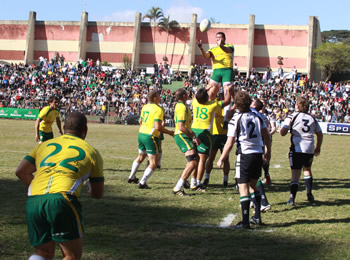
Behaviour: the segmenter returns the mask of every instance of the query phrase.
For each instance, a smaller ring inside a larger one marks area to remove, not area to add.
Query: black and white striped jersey
[[[238,113],[234,115],[229,124],[227,136],[230,137],[235,137],[237,148],[236,154],[242,154],[263,153],[263,147],[264,145],[262,140],[261,130],[266,127],[262,119],[257,115],[251,111],[244,113]]]
[[[318,123],[315,118],[310,115],[306,113],[298,112],[294,112],[285,119],[282,126],[283,128],[287,128],[291,133],[291,151],[312,154],[314,154],[314,134],[322,131]]]

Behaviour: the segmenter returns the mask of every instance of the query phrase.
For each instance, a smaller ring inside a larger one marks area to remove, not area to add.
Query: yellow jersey
[[[229,68],[233,68],[233,53],[235,52],[229,53],[227,53],[222,50],[219,46],[217,46],[208,50],[209,53],[211,53],[211,57],[213,64],[213,69]],[[232,44],[231,44],[228,43],[223,46],[231,48],[234,50],[234,48]]]
[[[185,128],[192,132],[191,128],[192,118],[191,112],[190,109],[182,102],[180,101],[176,104],[175,109],[174,115],[175,127],[175,135],[183,133],[181,132],[178,126],[178,122],[184,122],[185,126]]]
[[[212,127],[215,116],[216,113],[220,111],[220,110],[223,106],[223,102],[221,101],[213,100],[215,101],[209,101],[205,104],[204,105],[200,104],[194,97],[192,104],[193,110],[193,118],[192,129],[197,129],[208,130],[212,135],[213,131],[213,127]]]
[[[164,110],[158,105],[154,103],[150,103],[152,104],[148,104],[144,105],[141,111],[141,125],[138,133],[142,133],[152,135],[159,138],[160,136],[160,132],[154,128],[154,122],[159,121],[163,121],[164,117]]]
[[[46,133],[50,133],[53,132],[52,129],[52,125],[55,120],[60,116],[59,111],[58,109],[51,109],[50,106],[45,106],[40,112],[38,116],[42,121],[40,123],[39,130]]]
[[[100,182],[104,180],[103,171],[103,160],[98,151],[82,139],[76,136],[67,134],[61,136],[47,141],[37,146],[25,159],[32,163],[37,168],[35,175],[28,189],[28,196],[56,193],[64,193],[74,195],[79,198],[82,185],[85,180],[90,179],[90,182]]]
[[[224,127],[225,112],[225,108],[221,108],[221,111],[217,111],[219,112],[215,114],[213,126],[213,135],[227,135],[227,129],[222,128]]]

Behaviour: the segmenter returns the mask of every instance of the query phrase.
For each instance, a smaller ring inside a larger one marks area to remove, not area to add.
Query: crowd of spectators
[[[138,72],[130,70],[118,69],[109,70],[101,67],[99,61],[81,59],[75,64],[64,62],[64,57],[57,55],[49,61],[40,56],[38,65],[6,64],[0,64],[0,107],[35,108],[42,108],[50,95],[54,95],[59,97],[62,115],[70,111],[78,110],[88,115],[104,117],[111,114],[115,115],[122,123],[129,117],[138,115],[143,105],[147,102],[146,98],[149,91],[155,89],[161,92],[161,105],[165,111],[166,119],[169,123],[173,117],[175,102],[174,92],[170,91],[166,85],[176,81],[183,81],[183,86],[193,96],[198,88],[207,84],[211,73],[206,64],[201,65],[193,64],[190,69],[190,73],[184,74],[178,71],[173,71],[167,66],[154,66],[154,73],[148,76],[144,70]],[[266,99],[267,110],[275,115],[278,127],[288,114],[294,111],[295,101],[298,95],[308,96],[310,103],[310,112],[318,121],[329,122],[350,123],[350,108],[349,103],[350,83],[344,82],[311,82],[304,76],[295,74],[289,79],[285,78],[280,69],[275,74],[268,68],[264,74],[258,73],[253,69],[248,78],[240,74],[237,64],[235,64],[235,88],[248,91],[254,97]]]

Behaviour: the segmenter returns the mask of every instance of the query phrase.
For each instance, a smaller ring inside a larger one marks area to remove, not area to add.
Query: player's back
[[[310,115],[306,113],[299,112],[295,112],[291,115],[286,118],[290,120],[291,142],[291,148],[296,152],[308,153],[313,154],[314,152],[314,133],[321,131],[320,127],[317,121]]]
[[[254,113],[250,111],[245,113],[238,113],[234,115],[229,124],[228,135],[235,137],[236,141],[237,149],[236,154],[242,154],[263,153],[263,139],[261,133],[262,128],[266,127],[263,122],[261,118]]]
[[[222,106],[222,101],[212,100],[214,101],[208,101],[208,102],[204,104],[200,104],[197,100],[198,99],[194,98],[192,103],[193,109],[193,118],[192,129],[196,129],[209,130],[211,134],[212,132],[212,126],[214,121],[215,113],[217,113]]]
[[[66,134],[59,137],[47,141],[37,146],[26,158],[34,163],[37,169],[35,176],[28,190],[28,196],[52,193],[58,193],[62,192],[74,195],[78,197],[81,189],[81,184],[95,172],[103,172],[102,159],[98,151],[82,139],[76,136],[68,134]],[[94,169],[95,165],[99,165],[100,169]]]

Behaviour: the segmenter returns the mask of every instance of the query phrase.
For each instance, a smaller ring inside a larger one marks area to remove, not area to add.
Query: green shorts
[[[181,133],[174,136],[174,139],[176,143],[182,152],[184,153],[195,148],[194,142],[193,144],[191,137],[190,139],[187,135]]]
[[[160,143],[160,139],[152,135],[140,133],[138,135],[138,147],[141,152],[154,155],[159,153]]]
[[[211,78],[214,81],[220,83],[233,82],[234,77],[234,73],[232,68],[223,68],[221,69],[214,69]]]
[[[41,131],[39,131],[39,133],[40,141],[43,142],[47,140],[53,139],[53,132],[48,133]]]
[[[209,156],[212,147],[212,143],[211,136],[210,132],[208,130],[198,129],[192,129],[192,130],[200,140],[201,142],[201,143],[197,148],[198,153],[204,154],[208,154]]]
[[[58,193],[54,194],[49,194],[33,196],[29,196],[26,203],[26,216],[28,228],[29,239],[32,246],[37,246],[45,244],[52,240],[56,242],[61,242],[73,240],[82,237],[84,233],[84,227],[80,203],[75,196],[69,195],[62,193]]]
[[[223,149],[225,145],[227,139],[227,135],[212,135],[212,149]]]

